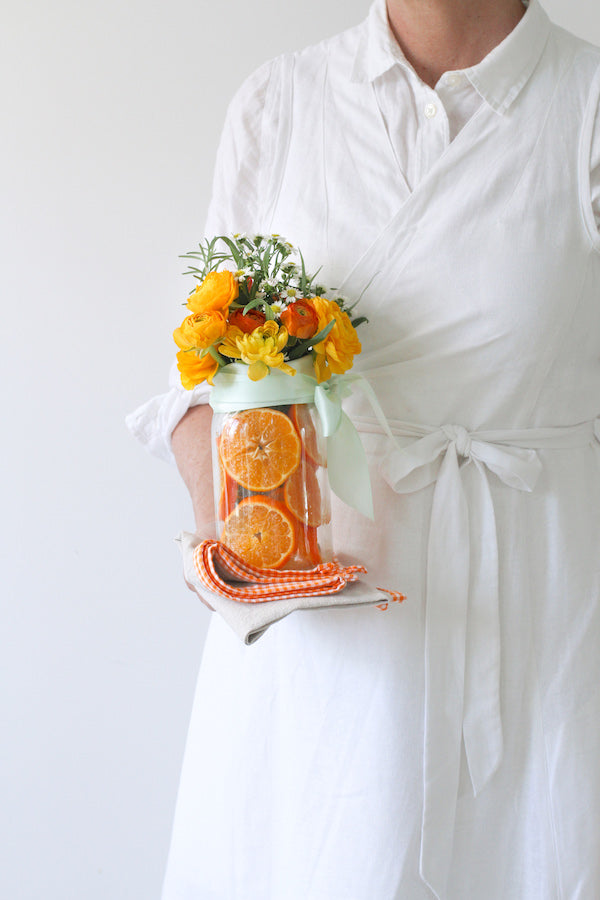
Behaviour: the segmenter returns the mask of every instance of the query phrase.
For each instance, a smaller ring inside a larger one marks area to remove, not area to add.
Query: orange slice
[[[300,523],[315,528],[329,521],[329,517],[322,507],[322,497],[316,469],[306,458],[303,465],[298,467],[286,482],[284,488],[284,499],[286,505]]]
[[[225,521],[221,537],[222,542],[251,565],[275,569],[280,568],[290,559],[296,547],[296,531],[293,517],[283,504],[266,496],[257,495],[243,499]]]
[[[297,468],[300,460],[301,444],[295,427],[290,418],[282,412],[269,408],[257,408],[232,414],[226,419],[221,432],[219,446],[221,459],[227,472],[237,483],[250,490],[260,492],[272,490],[280,486]]]
[[[318,466],[326,466],[326,457],[323,444],[324,438],[320,438],[310,410],[306,404],[293,404],[290,408],[290,416],[296,427],[302,442],[304,451],[309,458]]]

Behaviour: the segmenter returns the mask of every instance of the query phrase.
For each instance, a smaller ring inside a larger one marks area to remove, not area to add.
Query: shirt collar
[[[550,21],[538,0],[529,0],[524,16],[506,38],[475,66],[462,70],[485,101],[498,113],[504,114],[528,80],[541,56],[550,32]],[[352,71],[351,80],[355,82],[371,82],[398,64],[409,71],[415,77],[414,71],[394,37],[388,22],[386,0],[375,0],[364,24]]]

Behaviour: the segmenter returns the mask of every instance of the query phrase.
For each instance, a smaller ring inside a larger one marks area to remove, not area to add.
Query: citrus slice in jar
[[[314,528],[327,523],[330,519],[328,512],[324,507],[316,468],[305,458],[304,465],[298,467],[296,471],[289,477],[284,486],[284,500],[287,507],[299,522],[306,526]]]
[[[293,422],[286,414],[271,408],[260,408],[246,410],[228,415],[223,425],[220,437],[219,450],[224,468],[234,481],[251,491],[264,492],[277,488],[298,468],[301,452],[301,442]]]
[[[296,530],[294,520],[284,504],[265,496],[258,495],[243,499],[225,521],[220,540],[249,564],[260,567],[277,569],[281,567],[290,559],[296,548]]]
[[[324,438],[320,437],[307,404],[293,404],[290,408],[290,416],[296,427],[302,442],[304,452],[317,466],[326,466],[327,461],[323,444]]]

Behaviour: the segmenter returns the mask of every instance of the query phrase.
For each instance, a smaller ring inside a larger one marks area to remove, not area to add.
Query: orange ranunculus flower
[[[243,333],[250,333],[257,327],[264,324],[266,320],[265,313],[258,309],[254,308],[244,314],[242,309],[235,309],[229,316],[229,325],[238,327]]]
[[[200,355],[202,351],[191,349],[189,350],[180,350],[177,354],[177,367],[180,373],[182,385],[187,390],[191,390],[206,379],[211,385],[213,382],[213,378],[219,367],[218,362],[206,351],[204,357]]]
[[[311,301],[306,299],[300,299],[290,304],[281,314],[280,317],[282,323],[286,328],[289,334],[300,339],[307,339],[317,334],[319,321],[317,313]]]
[[[224,315],[220,312],[213,312],[206,314],[195,313],[187,317],[173,333],[173,338],[178,347],[184,351],[192,349],[199,350],[205,349],[217,342],[225,335],[227,328],[227,322]]]
[[[361,345],[355,329],[352,325],[349,317],[339,306],[336,302],[320,297],[315,297],[310,299],[318,315],[318,333],[333,319],[335,323],[325,340],[314,345],[314,364],[318,382],[328,380],[332,373],[342,374],[353,366],[353,357],[361,352]]]
[[[210,272],[187,299],[187,307],[194,313],[205,313],[220,311],[226,314],[230,305],[239,296],[239,285],[232,272],[226,269],[220,272]]]

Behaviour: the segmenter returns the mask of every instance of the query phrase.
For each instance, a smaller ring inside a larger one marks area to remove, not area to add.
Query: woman
[[[357,366],[372,383],[403,451],[391,450],[365,403],[354,397],[348,406],[369,456],[376,509],[374,524],[339,506],[333,519],[338,544],[408,597],[402,607],[302,613],[286,618],[248,648],[213,615],[204,653],[182,775],[163,900],[427,900],[590,900],[600,896],[600,425],[600,197],[599,50],[553,25],[535,0],[388,0],[376,0],[365,24],[300,53],[278,57],[250,76],[231,103],[219,156],[206,233],[278,231],[304,250],[309,269],[326,261],[320,277],[349,297],[361,296],[361,312],[369,317]],[[158,452],[173,453],[191,493],[199,532],[212,520],[206,392],[174,389],[139,413],[135,430]]]

